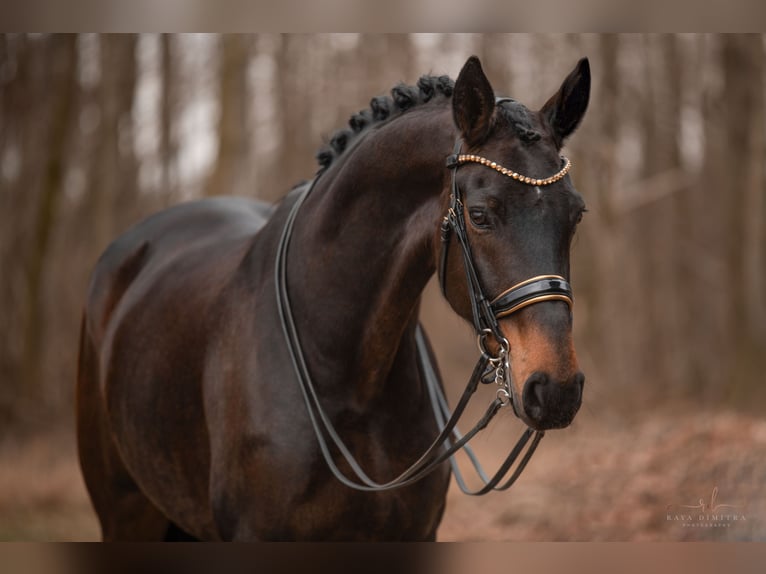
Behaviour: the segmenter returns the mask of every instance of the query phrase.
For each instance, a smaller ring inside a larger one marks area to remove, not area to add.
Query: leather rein
[[[287,257],[289,245],[298,212],[322,173],[302,190],[290,210],[278,244],[275,265],[275,279],[277,307],[291,362],[323,457],[330,471],[343,484],[358,491],[379,492],[404,487],[422,479],[448,459],[457,483],[465,494],[482,495],[494,490],[506,490],[515,482],[524,469],[545,433],[527,428],[492,478],[485,473],[468,444],[477,433],[484,429],[502,407],[512,402],[509,359],[510,346],[499,327],[498,318],[511,314],[528,305],[553,299],[566,301],[571,307],[573,301],[571,287],[563,277],[552,275],[535,277],[512,287],[490,301],[485,295],[472,256],[466,228],[462,196],[456,180],[457,168],[467,161],[478,161],[458,155],[462,144],[458,139],[453,154],[447,158],[447,166],[452,172],[452,184],[449,209],[441,225],[442,248],[439,275],[442,291],[446,294],[447,253],[453,234],[461,248],[475,326],[481,355],[454,411],[450,412],[442,387],[431,361],[425,339],[419,324],[416,331],[416,342],[421,370],[440,432],[423,454],[398,476],[386,482],[376,482],[366,474],[343,441],[323,408],[308,369],[294,320],[287,284]],[[457,428],[457,423],[480,382],[497,385],[496,396],[476,424],[463,436]],[[472,491],[466,485],[454,456],[460,449],[464,449],[484,485]],[[349,476],[339,469],[330,450],[330,444],[334,445],[348,465],[353,476]],[[489,335],[495,339],[500,350],[494,357],[486,347]],[[510,477],[501,483],[529,442],[526,452]]]

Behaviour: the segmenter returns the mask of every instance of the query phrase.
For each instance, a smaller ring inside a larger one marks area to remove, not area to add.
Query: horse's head
[[[570,244],[584,210],[584,202],[566,175],[567,164],[559,154],[565,139],[577,128],[587,108],[590,88],[590,73],[587,59],[581,60],[556,92],[539,111],[531,111],[513,99],[497,100],[477,58],[468,59],[455,84],[453,98],[453,116],[462,141],[460,160],[452,175],[460,197],[467,239],[481,288],[489,301],[497,299],[513,287],[543,276],[559,276],[568,282],[570,273]],[[493,310],[500,332],[508,341],[514,410],[518,417],[535,430],[569,426],[580,406],[585,375],[580,371],[573,344],[571,300],[553,290],[535,298],[533,304],[522,298],[512,301],[514,306]],[[464,319],[473,320],[469,281],[460,248],[454,246],[446,257],[442,277],[448,302]],[[496,350],[502,343],[489,336],[487,346]],[[445,197],[454,192],[450,181]]]

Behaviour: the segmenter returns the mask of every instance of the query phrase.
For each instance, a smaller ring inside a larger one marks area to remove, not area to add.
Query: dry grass
[[[687,408],[655,413],[643,418],[581,416],[570,429],[548,433],[535,456],[517,484],[507,493],[493,493],[479,500],[463,497],[456,488],[451,489],[447,513],[439,535],[442,540],[666,541],[689,540],[766,540],[766,422],[734,413],[696,412]],[[702,498],[708,504],[714,487],[718,487],[717,504],[736,504],[746,521],[699,521],[700,510],[683,509],[680,505],[696,506]],[[691,514],[693,518],[688,527],[684,521],[667,520],[669,515]],[[517,435],[519,427],[506,420],[507,433]],[[487,453],[494,451],[486,442],[478,447]]]
[[[581,414],[570,429],[548,433],[520,481],[509,491],[480,498],[462,496],[454,487],[450,492],[447,511],[439,536],[441,540],[766,540],[766,421],[732,412],[700,412],[687,407],[633,416]],[[0,445],[0,540],[98,540],[99,529],[80,477],[74,440],[68,431],[42,433],[20,441],[7,435]],[[667,505],[696,505],[701,498],[708,502],[714,485],[719,491],[717,503],[741,505],[746,519],[728,526],[688,527],[667,519]],[[475,446],[491,470],[520,431],[519,423],[503,412]]]
[[[80,476],[74,436],[65,430],[36,435],[20,441],[7,436],[0,443],[0,540],[72,541],[97,540],[101,534]]]

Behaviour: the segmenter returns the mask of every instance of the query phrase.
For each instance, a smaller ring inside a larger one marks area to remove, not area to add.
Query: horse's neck
[[[385,391],[386,385],[407,384],[406,377],[392,376],[392,368],[401,369],[398,359],[403,341],[411,340],[421,293],[435,269],[433,245],[442,209],[440,196],[445,176],[444,160],[450,151],[454,136],[448,114],[443,110],[418,118],[415,111],[411,121],[405,116],[369,134],[324,174],[299,214],[289,260],[289,280],[302,342],[307,351],[312,375],[319,385],[332,392],[334,387],[353,397],[360,407]]]

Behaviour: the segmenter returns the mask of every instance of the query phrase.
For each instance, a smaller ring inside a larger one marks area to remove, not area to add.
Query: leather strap
[[[322,407],[306,364],[294,320],[288,292],[286,259],[290,240],[298,211],[316,184],[317,178],[301,191],[290,210],[278,245],[275,264],[276,297],[282,330],[285,337],[290,358],[321,453],[328,467],[337,480],[355,490],[375,492],[400,488],[420,480],[461,449],[480,431],[485,428],[504,403],[497,398],[491,402],[483,416],[465,436],[461,436],[453,442],[449,441],[459,419],[476,389],[489,363],[489,358],[485,353],[481,356],[455,410],[443,426],[441,431],[421,457],[397,477],[385,483],[379,483],[369,478],[338,434],[330,419]],[[357,479],[350,479],[339,469],[330,450],[328,438],[347,462]],[[425,349],[418,345],[421,362],[430,362]],[[496,474],[489,482],[494,487],[503,476]],[[426,375],[426,384],[438,386],[438,381],[431,381]]]
[[[290,241],[297,214],[316,184],[321,173],[301,190],[288,215],[277,249],[275,265],[275,278],[277,307],[290,358],[321,453],[330,471],[341,483],[355,490],[375,492],[404,487],[421,479],[449,459],[456,481],[463,492],[473,495],[481,495],[493,490],[504,490],[511,486],[520,475],[544,435],[542,431],[526,430],[494,476],[488,479],[467,443],[487,425],[505,403],[498,398],[492,401],[479,421],[463,436],[456,426],[479,382],[483,381],[491,359],[484,351],[479,359],[454,412],[450,413],[439,380],[435,373],[419,325],[415,335],[422,372],[440,432],[423,454],[406,470],[388,482],[380,483],[370,479],[350,452],[322,407],[308,370],[295,324],[289,297],[286,260]],[[463,143],[458,138],[452,154],[447,158],[447,167],[452,170],[452,185],[449,210],[441,225],[442,250],[440,255],[439,276],[442,292],[446,297],[446,273],[451,235],[455,236],[461,248],[474,325],[478,333],[491,332],[498,341],[504,340],[497,321],[498,313],[511,313],[519,303],[539,301],[541,296],[562,297],[568,292],[571,301],[571,289],[563,286],[550,281],[545,285],[525,282],[503,294],[492,303],[488,301],[475,267],[466,230],[462,197],[456,178],[459,153]],[[455,453],[464,448],[484,484],[482,488],[472,491],[467,488],[454,457]],[[330,450],[329,440],[346,460],[355,478],[349,478],[339,469]],[[502,486],[497,486],[510,469],[528,442],[532,434],[536,435],[516,470]],[[497,104],[511,99],[498,97]]]
[[[573,304],[573,296],[571,286],[563,277],[552,275],[533,278],[511,288],[498,296],[491,304],[491,308],[496,317],[500,318],[511,314],[531,304],[544,301],[559,300],[566,302],[571,308]]]
[[[522,451],[533,431],[528,428],[524,432],[515,446],[492,478],[488,477],[475,454],[469,445],[465,444],[464,451],[484,486],[476,490],[469,489],[454,456],[449,457],[450,465],[457,484],[461,491],[465,494],[475,496],[483,495],[492,490],[507,490],[518,478],[546,432],[536,430],[534,439],[513,475],[501,486],[496,486],[507,473]],[[418,326],[417,338],[418,350],[437,424],[442,427],[444,420],[451,416],[450,411],[437,377],[430,362],[423,334]],[[452,433],[456,440],[460,441],[463,437],[458,428],[454,427]]]
[[[467,285],[467,289],[470,299],[474,328],[478,334],[489,329],[498,340],[503,338],[496,319],[488,301],[476,270],[466,229],[463,201],[461,191],[457,183],[456,173],[459,166],[457,160],[462,144],[462,140],[458,139],[455,144],[453,152],[447,159],[447,167],[451,169],[452,173],[450,204],[447,214],[442,221],[441,234],[443,244],[440,258],[439,277],[442,293],[447,296],[446,275],[450,238],[454,235],[461,248]]]

